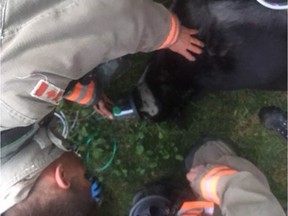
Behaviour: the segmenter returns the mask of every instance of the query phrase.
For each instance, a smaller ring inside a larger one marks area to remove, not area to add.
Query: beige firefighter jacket
[[[191,184],[192,190],[199,195],[199,199],[212,202],[216,204],[220,207],[221,211],[204,215],[223,216],[285,216],[283,209],[271,191],[267,180],[263,173],[254,165],[245,159],[237,156],[225,143],[220,140],[212,141],[208,141],[208,142],[198,149],[194,157],[192,167],[195,167],[199,165],[204,165],[199,171]],[[197,214],[193,215],[190,216],[198,216]]]
[[[6,131],[11,128],[27,126],[39,121],[45,116],[52,111],[62,98],[65,89],[71,80],[79,79],[98,65],[107,61],[130,53],[147,52],[166,47],[174,43],[178,39],[179,27],[177,18],[161,5],[149,0],[15,0],[2,0],[1,5],[1,60],[0,99],[0,131]],[[1,163],[0,214],[9,208],[27,197],[30,190],[40,173],[53,161],[62,155],[65,150],[61,149],[48,134],[47,128],[40,128],[31,141],[20,147],[14,144],[1,148]]]
[[[78,79],[101,63],[130,53],[147,52],[166,47],[174,43],[178,37],[179,29],[178,20],[165,7],[150,0],[38,0],[34,1],[24,0],[3,0],[1,38],[2,43],[1,58],[1,96],[0,100],[1,118],[0,130],[5,130],[10,128],[29,125],[42,118],[54,108],[61,99],[64,91],[70,81]]]

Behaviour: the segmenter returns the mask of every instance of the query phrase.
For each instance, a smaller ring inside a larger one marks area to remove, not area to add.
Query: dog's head
[[[143,118],[152,120],[153,121],[161,121],[173,118],[178,111],[176,110],[183,104],[183,100],[192,87],[191,76],[187,77],[185,73],[181,73],[181,65],[188,63],[183,57],[166,50],[155,53],[142,76],[133,92],[133,96],[138,112]]]

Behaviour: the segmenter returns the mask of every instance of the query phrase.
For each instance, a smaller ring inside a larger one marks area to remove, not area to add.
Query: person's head
[[[91,197],[90,190],[91,183],[87,179],[85,176],[85,169],[79,157],[74,154],[75,153],[67,152],[49,165],[46,169],[44,169],[26,199],[15,205],[5,212],[4,216],[40,216],[51,215],[56,216],[61,215],[78,216],[87,215],[95,208],[95,203]]]

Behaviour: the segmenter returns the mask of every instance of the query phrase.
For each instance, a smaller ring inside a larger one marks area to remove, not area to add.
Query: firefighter
[[[151,184],[140,191],[133,197],[133,205],[128,216],[226,216],[285,216],[283,209],[271,191],[266,178],[260,170],[247,160],[236,155],[229,145],[219,138],[211,137],[206,137],[199,141],[192,149],[186,158],[185,162],[187,173],[186,177],[190,185],[191,191],[185,187],[181,187],[174,181],[161,181]]]
[[[83,215],[86,210],[85,205],[91,200],[83,198],[89,193],[89,182],[84,177],[85,169],[75,155],[69,148],[69,144],[55,130],[55,125],[47,115],[53,111],[63,97],[82,104],[98,105],[97,109],[104,115],[111,118],[111,114],[106,108],[102,93],[99,89],[101,83],[95,80],[78,84],[79,91],[65,91],[71,81],[79,79],[100,64],[130,53],[143,52],[148,52],[159,49],[167,48],[180,54],[189,60],[196,60],[193,53],[200,54],[203,44],[193,36],[198,31],[182,27],[175,15],[161,5],[149,0],[54,0],[50,1],[42,0],[16,0],[3,2],[1,13],[1,90],[0,101],[1,159],[0,214],[17,215]],[[62,205],[64,191],[67,201]],[[73,170],[69,164],[74,164],[77,169]],[[79,189],[83,192],[83,196],[79,196]],[[74,201],[69,204],[69,198]]]
[[[194,193],[198,195],[198,200],[206,201],[203,208],[199,210],[199,205],[196,209],[192,203],[186,203],[178,213],[181,215],[189,215],[193,216],[206,215],[213,215],[213,206],[218,205],[222,211],[220,215],[227,216],[236,216],[240,215],[253,216],[272,216],[270,215],[284,216],[285,214],[281,206],[271,191],[267,180],[263,173],[254,165],[245,159],[238,156],[235,153],[223,140],[216,138],[204,138],[189,154],[186,159],[186,169],[189,170],[186,176]]]
[[[150,0],[93,1],[89,0],[76,2],[72,1],[56,0],[51,3],[39,1],[19,1],[7,2],[4,8],[5,14],[3,28],[1,32],[2,41],[1,92],[2,130],[14,127],[31,125],[52,111],[62,98],[66,88],[71,81],[79,79],[100,64],[130,53],[147,52],[168,47],[191,60],[195,59],[191,53],[201,53],[202,51],[199,47],[203,46],[202,42],[191,36],[198,31],[184,28],[180,24],[176,16],[162,6]],[[100,101],[100,107],[102,107],[101,95],[96,99],[92,98],[93,83],[88,92],[82,91],[80,95],[69,96],[69,100],[75,100],[81,104],[88,104],[93,99],[96,104]]]

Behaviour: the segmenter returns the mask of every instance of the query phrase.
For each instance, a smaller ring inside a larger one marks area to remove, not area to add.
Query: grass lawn
[[[190,103],[185,112],[187,129],[179,129],[174,122],[168,122],[156,124],[143,121],[133,121],[119,120],[111,121],[103,119],[92,113],[92,109],[80,107],[76,105],[63,104],[59,107],[67,116],[70,123],[74,120],[75,113],[79,114],[77,124],[70,132],[69,139],[79,148],[88,167],[98,176],[104,187],[103,200],[100,210],[100,215],[114,215],[121,216],[128,215],[132,198],[136,191],[141,188],[144,184],[165,176],[170,176],[179,179],[179,183],[185,181],[183,158],[196,141],[203,135],[214,135],[229,140],[239,155],[251,161],[264,172],[270,183],[272,190],[285,209],[287,208],[287,148],[286,141],[281,137],[265,129],[259,122],[258,113],[262,106],[275,105],[287,110],[287,92],[274,92],[242,90],[240,91],[212,93]],[[133,64],[128,73],[114,84],[106,94],[115,101],[125,95],[137,81],[144,69],[148,56],[144,54],[139,54],[131,57]],[[113,149],[117,151],[111,164],[104,171],[100,171],[111,156]],[[87,143],[87,137],[93,140]]]

